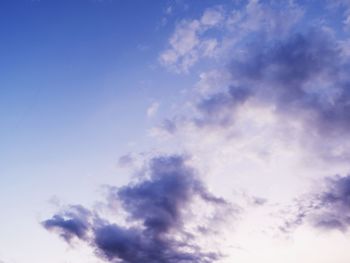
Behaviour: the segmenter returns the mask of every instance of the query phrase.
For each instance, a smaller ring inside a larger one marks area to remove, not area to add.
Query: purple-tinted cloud
[[[215,125],[226,126],[231,124],[232,120],[232,112],[234,112],[236,107],[244,103],[251,95],[249,89],[239,86],[230,86],[227,92],[223,92],[214,94],[202,100],[197,104],[197,108],[201,114],[200,118],[195,119],[195,123],[199,126],[211,125]]]
[[[348,60],[344,59],[344,55],[338,42],[328,33],[321,30],[312,29],[304,33],[296,33],[286,38],[266,41],[262,38],[248,45],[242,55],[233,59],[229,66],[233,81],[237,85],[230,86],[226,92],[215,94],[205,98],[198,104],[197,108],[201,114],[200,123],[214,125],[227,125],[232,123],[235,109],[247,101],[253,99],[258,102],[276,106],[276,112],[303,119],[315,126],[320,133],[345,132],[350,125],[350,78],[348,74],[350,67]]]
[[[295,206],[295,212],[289,211],[289,215],[293,215],[291,220],[286,220],[284,224],[280,229],[285,232],[288,232],[305,223],[307,223],[316,228],[322,230],[338,230],[344,232],[346,232],[350,226],[350,175],[344,176],[346,177],[337,176],[326,178],[325,182],[321,182],[319,186],[324,185],[326,186],[318,192],[315,192],[310,195],[305,197],[305,199],[300,199]]]
[[[59,232],[59,234],[65,241],[70,242],[72,238],[76,237],[83,240],[87,238],[87,233],[90,226],[88,219],[91,215],[89,211],[80,205],[75,205],[77,206],[72,206],[66,211],[62,213],[54,215],[51,219],[46,220],[42,222],[43,228],[44,226],[47,230]]]
[[[169,263],[182,262],[214,262],[220,257],[220,253],[210,253],[204,252],[194,242],[196,233],[188,232],[185,226],[190,218],[188,212],[194,199],[200,199],[209,206],[216,207],[223,207],[231,212],[230,206],[224,199],[216,197],[209,193],[197,176],[195,171],[185,164],[185,158],[181,156],[165,156],[151,159],[146,177],[136,183],[119,188],[111,187],[109,198],[119,202],[128,216],[127,221],[133,224],[127,226],[109,222],[96,214],[90,226],[85,216],[93,214],[88,212],[81,213],[77,210],[65,212],[62,216],[57,214],[50,219],[43,222],[43,226],[49,230],[54,229],[59,230],[59,234],[68,242],[74,237],[86,241],[93,246],[99,256],[111,262],[119,261],[132,263],[141,262],[165,262]],[[90,232],[90,237],[85,233]]]
[[[327,178],[327,189],[319,195],[318,199],[318,210],[313,219],[314,225],[317,227],[325,229],[337,229],[343,231],[347,231],[350,225],[350,175],[344,177],[336,176],[333,178]]]
[[[130,215],[133,219],[142,221],[145,228],[149,231],[156,235],[167,232],[174,227],[178,227],[181,223],[181,209],[196,195],[203,197],[204,201],[213,202],[217,201],[208,195],[210,195],[202,185],[200,181],[194,176],[193,172],[189,167],[185,166],[183,158],[175,156],[176,157],[159,158],[152,160],[150,169],[151,169],[150,179],[135,185],[128,186],[118,189],[115,198],[120,200],[124,208]]]

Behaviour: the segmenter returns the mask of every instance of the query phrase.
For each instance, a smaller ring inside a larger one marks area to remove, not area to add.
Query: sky
[[[130,0],[2,0],[0,4],[0,182],[2,188],[0,202],[0,263],[149,263],[280,263],[348,263],[350,259],[350,134],[350,2],[346,0],[166,0],[162,1]]]

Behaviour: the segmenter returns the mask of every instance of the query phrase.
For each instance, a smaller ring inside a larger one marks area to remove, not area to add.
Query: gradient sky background
[[[233,262],[244,263],[269,262],[346,263],[350,261],[348,228],[350,224],[350,134],[350,4],[349,0],[299,1],[258,0],[196,1],[181,0],[165,1],[69,0],[5,0],[0,2],[0,182],[2,188],[0,202],[0,263],[30,263],[167,262]]]

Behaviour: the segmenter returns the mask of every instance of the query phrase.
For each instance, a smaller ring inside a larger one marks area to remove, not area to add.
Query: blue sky
[[[349,176],[350,80],[347,73],[350,68],[350,4],[347,0],[326,1],[296,1],[257,0],[195,1],[39,0],[4,1],[0,2],[0,183],[2,187],[0,227],[0,263],[33,262],[37,263],[160,262],[172,263],[203,262],[272,262],[349,263],[349,226]]]

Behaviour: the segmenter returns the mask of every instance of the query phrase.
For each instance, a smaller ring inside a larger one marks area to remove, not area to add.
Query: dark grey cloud
[[[123,262],[127,263],[146,262],[163,263],[196,262],[200,263],[213,262],[220,258],[220,253],[214,252],[208,253],[203,251],[196,243],[196,235],[202,233],[189,232],[186,227],[187,221],[191,219],[192,213],[190,205],[199,200],[208,206],[227,209],[227,213],[232,212],[229,204],[223,199],[215,196],[210,193],[199,179],[195,171],[185,163],[186,159],[181,156],[163,156],[150,160],[148,169],[140,180],[123,187],[110,187],[109,201],[117,201],[127,215],[126,221],[130,224],[123,225],[103,219],[102,217],[95,213],[93,219],[85,217],[93,214],[78,210],[67,211],[62,215],[58,214],[43,222],[44,228],[58,230],[59,233],[68,243],[74,236],[92,245],[98,255],[110,262]],[[215,220],[220,220],[217,216]]]

